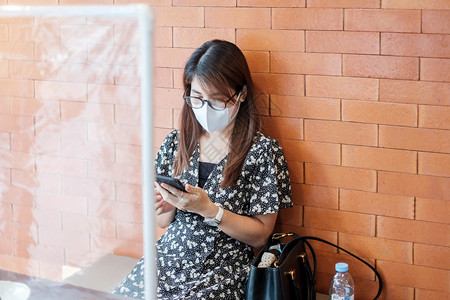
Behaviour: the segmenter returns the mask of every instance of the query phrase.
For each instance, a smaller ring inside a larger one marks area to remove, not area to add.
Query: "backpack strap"
[[[316,292],[315,288],[316,282],[316,269],[317,265],[316,256],[314,250],[311,245],[307,240],[303,239],[304,243],[306,244],[309,249],[312,256],[313,262],[313,270],[311,270],[311,267],[308,261],[306,264],[308,274],[310,274],[310,280],[313,284],[312,288],[308,290],[309,294],[308,295],[308,299],[315,300],[316,298]]]

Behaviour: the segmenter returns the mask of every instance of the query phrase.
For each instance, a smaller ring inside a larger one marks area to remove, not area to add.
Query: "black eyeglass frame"
[[[183,95],[183,99],[186,101],[187,105],[188,105],[194,109],[198,109],[202,108],[205,104],[205,102],[208,103],[209,107],[210,107],[214,110],[218,111],[222,111],[226,109],[228,103],[233,100],[234,97],[238,95],[238,93],[237,91],[228,99],[224,101],[215,99],[203,99],[198,97],[192,96],[188,96],[186,95],[188,91],[189,90],[186,90]],[[190,99],[193,98],[202,102],[201,106],[197,107],[192,106]],[[223,108],[219,109],[217,107],[213,107],[211,103],[211,101],[214,101],[224,103]]]

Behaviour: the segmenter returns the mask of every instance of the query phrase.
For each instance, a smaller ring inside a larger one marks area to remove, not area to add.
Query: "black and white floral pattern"
[[[184,211],[177,211],[174,221],[169,226],[167,232],[157,241],[157,270],[158,278],[157,295],[159,299],[244,299],[245,283],[247,268],[253,256],[252,247],[234,239],[222,232],[219,228],[206,225],[200,215]],[[248,153],[240,175],[235,186],[219,189],[227,157],[220,162],[211,173],[203,188],[213,202],[222,204],[225,209],[240,215],[258,215],[274,213],[280,209],[292,206],[290,181],[287,165],[281,146],[274,140],[258,132]],[[157,155],[156,162],[156,173],[172,177],[172,166],[178,147],[178,131],[173,131],[165,139]],[[116,289],[115,293],[137,298],[144,298],[143,269],[143,258]],[[179,178],[183,183],[198,186],[199,154],[198,145],[189,162],[189,166]]]

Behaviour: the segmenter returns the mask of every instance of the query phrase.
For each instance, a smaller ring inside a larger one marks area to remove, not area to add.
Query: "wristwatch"
[[[223,216],[224,210],[222,205],[218,203],[215,203],[216,206],[218,206],[219,210],[215,217],[211,219],[209,218],[205,218],[204,221],[207,225],[217,227],[221,222]]]

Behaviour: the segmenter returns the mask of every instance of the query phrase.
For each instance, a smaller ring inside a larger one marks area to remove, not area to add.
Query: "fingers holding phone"
[[[184,186],[178,179],[164,176],[156,175],[156,180],[155,185],[163,200],[162,201],[172,206],[181,210],[186,210],[186,207],[188,200],[189,193],[186,190]]]
[[[179,180],[175,178],[156,175],[156,185],[164,202],[165,202],[180,210],[194,212],[202,215],[209,212],[211,208],[216,209],[218,208],[213,204],[208,195],[203,189],[187,184],[185,187]]]
[[[183,210],[185,209],[183,201],[184,201],[183,196],[188,194],[184,186],[179,179],[171,177],[163,176],[156,174],[156,184],[160,187],[159,191],[164,200],[167,201],[177,208]]]
[[[179,179],[176,178],[159,175],[156,175],[156,181],[160,184],[164,183],[176,188],[177,189],[182,191],[183,192],[187,192],[184,186]],[[177,194],[175,193],[175,195],[179,195]],[[170,188],[169,191],[171,191]]]
[[[155,210],[156,215],[159,215],[167,213],[176,209],[176,207],[164,200],[163,196],[161,194],[160,189],[164,189],[156,182],[155,183]]]
[[[168,202],[170,204],[180,209],[183,209],[179,206],[183,200],[183,196],[184,192],[166,183],[160,183],[156,180],[155,185],[159,191],[160,194],[163,199],[162,201]]]

